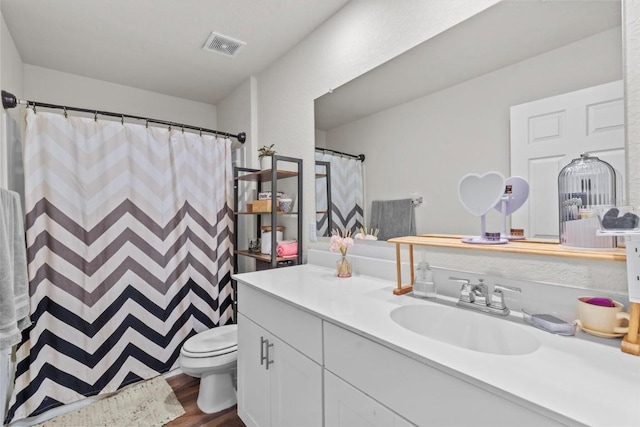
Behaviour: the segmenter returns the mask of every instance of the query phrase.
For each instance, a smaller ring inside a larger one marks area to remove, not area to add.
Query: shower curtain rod
[[[175,127],[203,132],[211,133],[216,135],[236,138],[242,145],[246,140],[246,132],[241,132],[235,135],[225,132],[188,125],[161,120],[138,116],[89,109],[37,102],[25,100],[19,100],[12,94],[4,90],[1,91],[2,104],[5,109],[15,108],[18,104],[30,106],[37,107],[60,109],[64,110],[66,116],[66,111],[73,111],[89,113],[93,113],[97,120],[97,115],[114,117],[118,117],[122,119],[126,118],[146,121],[147,123],[152,123],[166,125],[170,128]]]
[[[336,154],[341,156],[353,158],[364,162],[365,158],[364,154],[355,155],[338,151],[329,149],[316,147],[315,150],[317,151],[328,152],[334,154]]]

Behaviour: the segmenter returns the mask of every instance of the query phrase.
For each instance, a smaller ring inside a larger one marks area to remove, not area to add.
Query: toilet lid
[[[237,347],[237,325],[226,325],[201,332],[190,338],[186,341],[183,347],[184,350],[190,353],[208,353],[231,349],[233,347]]]

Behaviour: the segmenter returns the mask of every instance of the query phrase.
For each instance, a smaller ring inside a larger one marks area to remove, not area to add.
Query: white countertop
[[[536,336],[542,344],[535,352],[523,355],[500,355],[477,352],[424,337],[401,327],[391,320],[389,313],[398,306],[421,304],[427,305],[436,303],[407,296],[393,296],[394,283],[366,276],[356,276],[346,279],[335,277],[335,270],[309,264],[300,266],[233,275],[237,280],[318,316],[325,320],[353,331],[420,361],[489,386],[520,398],[580,423],[597,426],[640,426],[640,357],[623,353],[618,346],[605,339],[587,340],[551,334],[522,323],[518,325]],[[240,312],[243,304],[239,301]]]

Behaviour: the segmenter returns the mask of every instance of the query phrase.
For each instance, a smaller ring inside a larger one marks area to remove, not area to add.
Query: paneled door
[[[511,216],[511,228],[524,228],[527,238],[557,238],[559,222],[557,177],[561,169],[584,152],[610,163],[619,175],[617,193],[618,199],[622,201],[624,193],[625,155],[623,81],[617,81],[511,107],[510,113],[511,127],[511,176],[520,176],[527,180],[530,186],[529,201]]]

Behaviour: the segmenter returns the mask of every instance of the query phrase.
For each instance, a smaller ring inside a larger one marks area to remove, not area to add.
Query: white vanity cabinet
[[[240,286],[238,290],[239,305],[238,326],[238,414],[247,426],[310,427],[323,426],[322,405],[322,323],[320,319],[248,287]]]
[[[325,368],[374,399],[419,426],[435,425],[440,426],[450,425],[499,426],[543,426],[565,425],[512,401],[513,397],[501,396],[418,361],[368,339],[325,321],[324,332]],[[500,369],[495,366],[487,366],[487,369]]]

